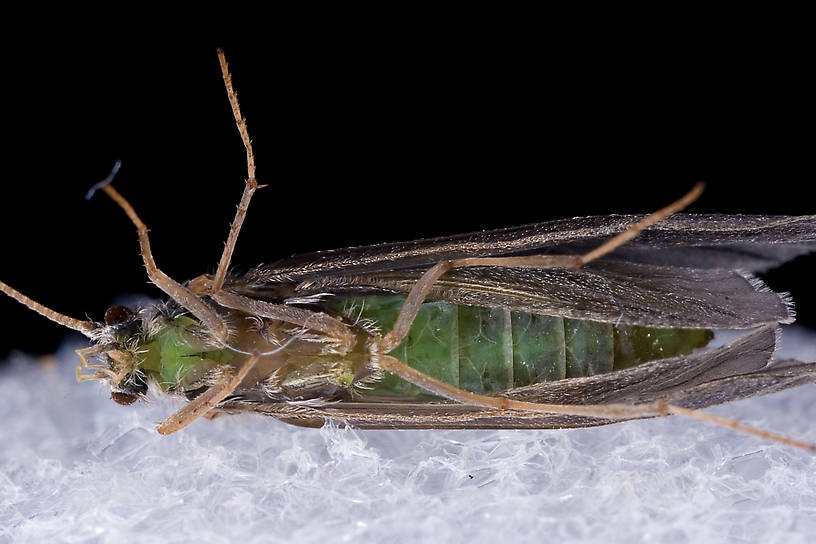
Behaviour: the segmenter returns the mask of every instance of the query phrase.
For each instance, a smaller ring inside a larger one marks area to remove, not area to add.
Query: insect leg
[[[275,304],[264,301],[253,299],[225,291],[220,291],[212,296],[213,300],[226,307],[240,311],[247,314],[277,320],[296,325],[323,333],[336,340],[347,352],[352,350],[356,342],[355,336],[343,322],[327,314],[290,306]]]
[[[608,254],[637,236],[644,230],[669,216],[682,210],[695,201],[702,193],[705,187],[704,182],[698,182],[686,195],[669,205],[651,214],[628,228],[594,249],[582,255],[538,255],[510,257],[467,258],[452,261],[452,268],[470,266],[500,266],[518,268],[530,267],[535,268],[569,267],[579,270],[584,265]]]
[[[636,405],[626,404],[568,405],[536,403],[516,400],[499,396],[489,396],[476,394],[445,383],[407,365],[396,358],[388,355],[376,355],[376,362],[381,368],[415,385],[445,398],[465,404],[479,406],[499,410],[514,410],[582,416],[606,419],[630,419],[665,415],[665,406],[657,402],[644,403]]]
[[[388,355],[376,355],[375,361],[383,369],[412,384],[445,398],[468,405],[473,405],[498,410],[511,410],[529,412],[570,415],[615,420],[621,420],[678,415],[716,424],[812,452],[816,452],[816,445],[800,441],[781,435],[746,425],[734,420],[724,418],[703,412],[666,403],[663,399],[656,401],[634,405],[617,403],[588,405],[565,405],[525,402],[498,396],[494,397],[476,394],[466,391],[445,383],[411,367]]]
[[[218,54],[223,79],[225,84],[235,120],[246,151],[248,176],[242,197],[237,209],[235,217],[230,226],[230,231],[215,276],[212,286],[212,294],[219,292],[224,283],[236,242],[248,208],[249,203],[255,191],[260,187],[257,183],[255,175],[255,160],[251,140],[248,134],[246,120],[242,115],[237,96],[232,85],[232,79],[223,50],[219,49]]]
[[[774,441],[807,450],[816,454],[816,444],[805,443],[788,437],[746,425],[738,421],[721,417],[698,410],[689,409],[674,405],[664,404],[666,414],[673,414],[716,424]]]
[[[160,434],[170,434],[185,427],[200,417],[204,416],[229,395],[243,380],[259,359],[259,355],[253,355],[246,361],[234,375],[226,375],[214,385],[210,387],[200,395],[162,422],[157,429]]]
[[[668,404],[663,400],[636,405],[620,404],[590,405],[565,405],[534,403],[475,394],[445,383],[407,365],[395,358],[386,354],[398,346],[408,333],[421,305],[434,283],[449,270],[460,267],[478,266],[530,267],[537,268],[570,267],[579,270],[581,266],[605,255],[640,234],[644,229],[681,210],[697,199],[704,189],[704,183],[698,183],[688,194],[670,205],[650,215],[595,249],[583,255],[554,255],[507,257],[470,258],[440,262],[426,271],[411,289],[391,331],[370,346],[372,360],[383,369],[415,385],[445,398],[464,404],[482,406],[499,410],[517,410],[582,416],[606,419],[628,419],[663,416],[674,414],[711,422],[812,451],[816,451],[816,446],[704,413]]]
[[[609,240],[605,243],[580,257],[580,263],[578,267],[601,257],[609,253],[637,236],[645,229],[655,224],[673,214],[683,210],[699,198],[705,188],[705,182],[698,182],[688,193],[676,201],[665,207],[651,214],[645,218]]]
[[[188,310],[206,326],[220,342],[226,343],[228,332],[227,324],[191,291],[169,277],[158,268],[152,255],[147,227],[141,220],[129,202],[110,185],[106,184],[100,187],[112,200],[122,208],[137,229],[142,258],[150,281],[176,302]]]
[[[653,213],[593,250],[582,255],[541,255],[498,257],[484,257],[466,258],[440,262],[428,270],[411,289],[391,331],[377,342],[379,353],[387,353],[397,347],[407,334],[421,305],[434,283],[446,272],[454,268],[477,266],[498,266],[516,268],[554,268],[559,267],[579,269],[584,265],[609,253],[638,235],[646,228],[683,209],[699,197],[704,188],[704,182],[698,182],[695,187],[679,200]]]

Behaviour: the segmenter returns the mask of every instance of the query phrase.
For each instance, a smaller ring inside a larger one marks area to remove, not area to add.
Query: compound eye
[[[121,405],[129,405],[135,402],[138,398],[138,397],[127,393],[115,391],[111,393],[111,398],[117,403]]]
[[[132,318],[133,312],[125,306],[116,305],[107,309],[104,316],[105,324],[111,326],[118,325],[126,322]]]

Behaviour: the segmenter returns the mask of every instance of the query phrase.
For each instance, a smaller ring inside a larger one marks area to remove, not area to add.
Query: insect
[[[586,217],[471,234],[300,255],[238,276],[229,274],[232,253],[257,184],[254,153],[223,52],[219,51],[222,75],[247,156],[248,179],[216,272],[180,284],[162,272],[152,255],[147,228],[125,198],[110,184],[118,168],[91,190],[105,192],[136,225],[141,253],[150,280],[170,298],[164,303],[141,309],[109,307],[102,323],[74,319],[51,310],[1,282],[1,290],[46,317],[85,334],[94,344],[78,351],[77,381],[99,380],[109,385],[114,402],[126,405],[146,397],[149,383],[190,401],[158,426],[161,434],[173,433],[203,416],[252,411],[298,425],[321,426],[328,418],[367,428],[552,428],[588,426],[673,414],[707,420],[815,451],[813,446],[698,411],[702,408],[816,381],[816,364],[773,360],[779,325],[794,320],[788,299],[766,288],[748,272],[762,270],[816,248],[816,217],[678,215],[702,193],[702,184],[669,206],[647,216]],[[716,329],[747,330],[745,335],[722,347],[702,351]]]

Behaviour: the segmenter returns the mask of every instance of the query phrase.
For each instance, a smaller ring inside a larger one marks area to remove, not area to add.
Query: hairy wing
[[[389,243],[302,254],[250,272],[244,281],[269,284],[298,281],[326,275],[370,273],[409,268],[426,268],[441,260],[478,256],[536,254],[579,253],[595,247],[615,234],[621,232],[645,216],[641,215],[610,215],[559,220],[516,227],[404,242]],[[816,216],[704,215],[676,214],[653,226],[613,254],[620,259],[650,264],[699,268],[727,268],[751,271],[763,271],[801,254],[816,250]]]
[[[478,267],[454,269],[441,278],[431,290],[429,298],[473,306],[507,308],[513,311],[623,324],[663,327],[742,329],[768,323],[787,323],[793,320],[792,310],[786,297],[766,289],[759,280],[742,272],[724,269],[695,269],[610,261],[593,263],[584,267],[580,273],[570,269],[542,269],[495,267]],[[332,293],[336,298],[375,293],[408,293],[424,270],[398,270],[371,274],[326,276],[307,281],[293,288],[291,296],[307,300],[310,295]]]
[[[533,402],[571,404],[640,403],[662,399],[683,407],[697,409],[771,393],[809,383],[816,383],[816,364],[796,361],[771,361],[778,332],[772,327],[762,327],[723,347],[637,366],[630,369],[589,377],[536,384],[508,391],[504,396]],[[556,428],[585,427],[613,423],[620,421],[573,416],[511,412],[503,413],[477,407],[445,403],[416,403],[340,402],[318,407],[278,403],[251,403],[231,401],[220,406],[226,412],[255,411],[298,425],[321,426],[327,420],[340,420],[360,428]]]

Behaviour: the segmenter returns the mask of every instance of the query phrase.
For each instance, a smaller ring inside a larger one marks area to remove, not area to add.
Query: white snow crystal
[[[515,544],[525,542],[721,542],[806,543],[816,534],[816,456],[704,423],[678,418],[631,422],[598,428],[556,431],[362,431],[329,425],[320,430],[296,428],[262,416],[240,415],[199,422],[166,438],[155,433],[155,424],[179,407],[168,399],[126,406],[116,405],[99,383],[75,384],[73,346],[65,346],[52,369],[20,355],[0,369],[0,541],[29,542],[315,542],[482,542]],[[809,386],[712,409],[714,413],[812,442],[816,441],[816,386]],[[814,332],[786,330],[785,354],[816,360]]]

